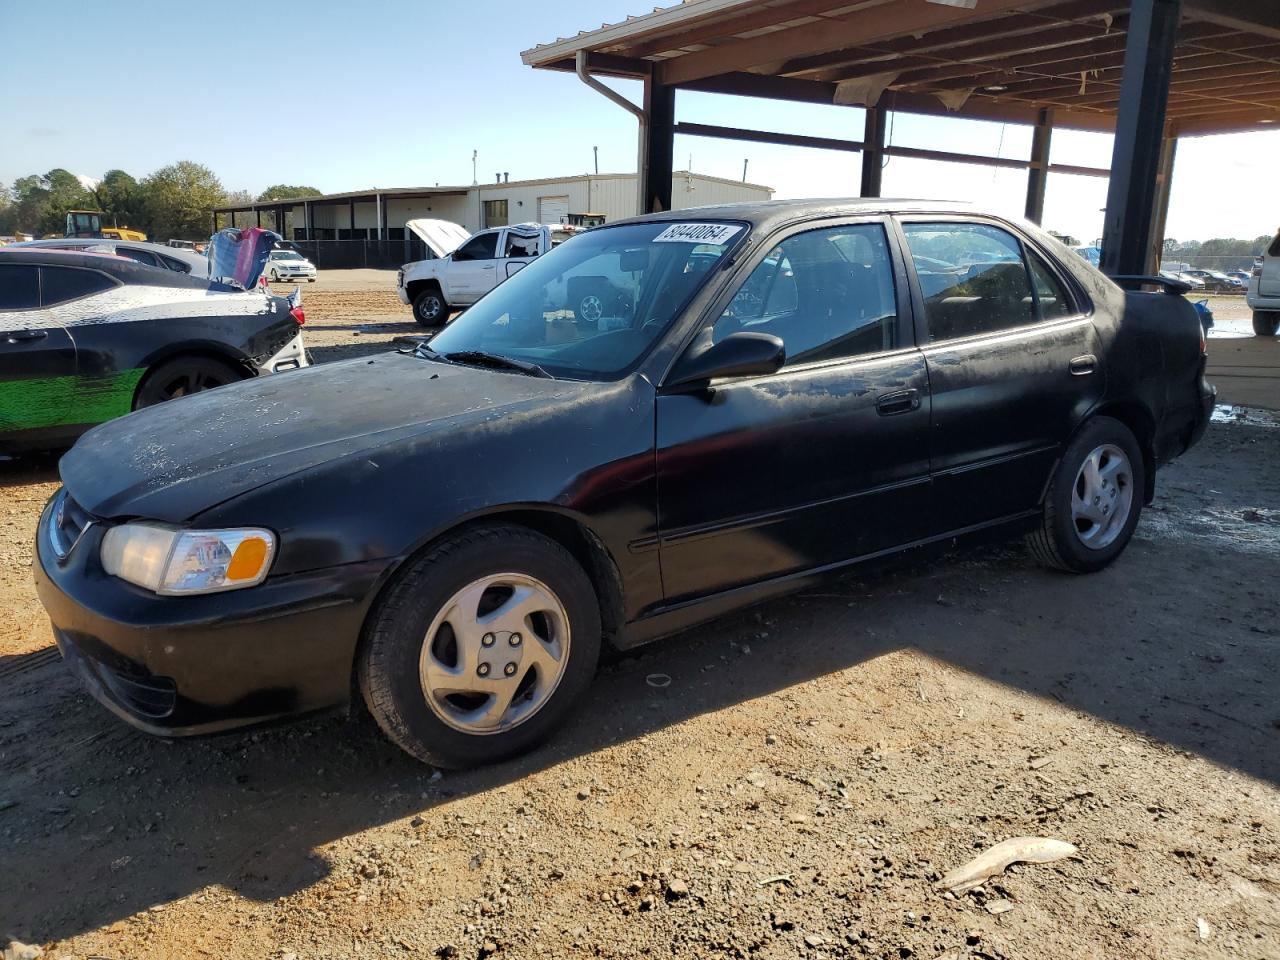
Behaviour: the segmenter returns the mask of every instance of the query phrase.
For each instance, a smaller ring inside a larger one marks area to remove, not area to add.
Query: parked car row
[[[1123,551],[1155,489],[1155,471],[1201,438],[1212,406],[1201,325],[1185,297],[1123,290],[1041,230],[952,204],[871,200],[747,204],[650,215],[599,227],[537,257],[511,256],[507,227],[481,241],[522,266],[418,348],[239,383],[115,420],[88,432],[60,462],[62,485],[41,516],[34,577],[66,660],[106,707],[146,731],[171,736],[217,731],[342,706],[355,689],[388,737],[416,758],[444,766],[475,765],[526,751],[552,734],[586,692],[603,646],[628,648],[856,565],[969,534],[1028,534],[1036,555],[1054,568],[1081,573],[1103,569]],[[583,309],[588,277],[610,302]],[[454,256],[438,276],[442,293],[451,271],[477,262]]]
[[[309,365],[300,329],[306,318],[297,299],[275,296],[251,283],[247,290],[212,281],[166,264],[163,268],[142,263],[137,256],[153,244],[126,244],[115,252],[20,244],[0,249],[0,454],[65,446],[94,425],[161,402],[244,379]]]

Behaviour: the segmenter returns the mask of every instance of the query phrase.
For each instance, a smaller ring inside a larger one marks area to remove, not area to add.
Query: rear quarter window
[[[35,309],[39,304],[39,280],[38,269],[35,265],[13,264],[0,264],[0,311]]]
[[[41,287],[40,300],[42,306],[50,307],[86,297],[101,292],[117,285],[115,281],[106,275],[94,270],[60,266],[44,266],[40,268],[41,278]]]

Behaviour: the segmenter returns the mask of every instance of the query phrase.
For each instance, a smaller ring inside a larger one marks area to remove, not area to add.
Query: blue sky
[[[116,166],[140,177],[169,162],[190,158],[212,167],[227,188],[257,191],[272,183],[306,183],[326,191],[471,182],[474,149],[481,181],[502,170],[519,179],[580,173],[591,169],[593,146],[599,146],[601,171],[634,170],[635,120],[569,75],[529,70],[518,59],[524,48],[652,9],[652,0],[444,3],[437,0],[324,0],[280,5],[225,0],[215,5],[132,0],[119,4],[26,0],[0,0],[0,36],[6,37],[7,94],[0,99],[0,183],[57,166],[95,177]],[[1280,130],[1224,137],[1187,139],[1180,144],[1168,234],[1179,239],[1261,235],[1280,227],[1280,178],[1274,177]],[[857,194],[859,155],[682,137],[676,141],[676,166],[738,179],[747,158],[749,180],[776,188],[780,197]],[[892,158],[884,169],[884,195],[969,199],[1001,212],[1022,213],[1025,172]],[[861,110],[681,93],[677,100],[678,119],[860,139]],[[1025,158],[1030,148],[1030,130],[1022,126],[897,115],[890,130],[892,143]],[[1090,240],[1100,232],[1106,181],[1056,175],[1049,180],[1045,225]],[[1053,138],[1053,161],[1102,167],[1110,165],[1110,136],[1058,130]],[[80,56],[98,64],[68,70],[58,36],[68,37]],[[618,83],[619,90],[638,99],[638,84]]]

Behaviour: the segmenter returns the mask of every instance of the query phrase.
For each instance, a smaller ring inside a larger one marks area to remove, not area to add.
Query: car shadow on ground
[[[976,675],[1092,715],[1262,779],[1280,784],[1280,756],[1274,748],[1280,716],[1280,676],[1274,600],[1240,611],[1218,602],[1221,552],[1210,545],[1185,545],[1178,551],[1140,535],[1119,563],[1097,576],[1074,577],[1042,571],[1016,546],[977,548],[946,559],[916,558],[892,571],[845,578],[679,635],[606,663],[579,712],[557,739],[529,756],[508,763],[439,778],[386,743],[369,719],[321,718],[290,726],[197,740],[164,742],[133,731],[86,697],[49,651],[0,659],[0,828],[6,843],[6,882],[0,885],[0,918],[31,938],[63,939],[218,883],[262,902],[298,891],[325,877],[331,867],[316,848],[361,830],[443,807],[453,799],[515,782],[534,771],[842,670],[856,691],[858,664],[906,647]],[[1274,577],[1273,557],[1245,552],[1232,558],[1230,576]],[[662,689],[645,682],[655,672],[672,678]]]

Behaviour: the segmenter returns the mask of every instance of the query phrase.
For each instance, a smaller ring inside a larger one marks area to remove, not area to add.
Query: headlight
[[[101,561],[106,572],[161,595],[174,596],[210,593],[249,587],[262,582],[270,568],[276,547],[275,535],[266,529],[250,528],[202,531],[177,529],[158,523],[125,523],[107,531],[101,546]]]

